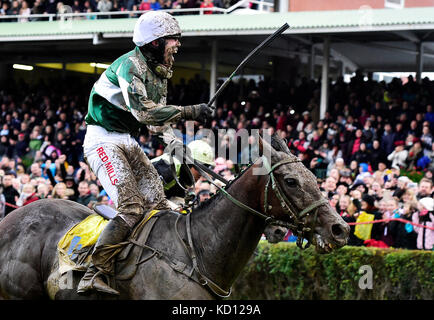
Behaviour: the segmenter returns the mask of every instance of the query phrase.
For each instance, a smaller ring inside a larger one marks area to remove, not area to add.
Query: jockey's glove
[[[214,109],[210,107],[206,104],[205,103],[201,103],[196,105],[184,106],[181,112],[181,117],[186,120],[194,120],[202,123],[207,121],[207,120],[212,118],[213,113]]]

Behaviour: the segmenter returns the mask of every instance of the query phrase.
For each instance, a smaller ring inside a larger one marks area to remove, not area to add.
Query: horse
[[[146,299],[173,300],[217,299],[229,296],[231,287],[253,253],[267,225],[280,225],[288,228],[302,240],[297,244],[301,247],[312,244],[318,252],[327,253],[346,245],[350,228],[330,205],[319,189],[314,175],[288,149],[284,141],[274,136],[271,144],[259,138],[259,148],[262,155],[215,195],[186,215],[170,211],[161,211],[146,223],[142,229],[136,229],[116,257],[115,267],[116,275],[107,280],[120,292],[120,296],[111,296],[96,292],[77,294],[76,288],[83,273],[74,271],[65,279],[58,269],[57,243],[68,230],[95,211],[69,200],[42,199],[15,210],[0,222],[0,299],[36,299],[83,300],[108,299],[137,300]],[[265,174],[256,174],[255,170],[265,169]]]

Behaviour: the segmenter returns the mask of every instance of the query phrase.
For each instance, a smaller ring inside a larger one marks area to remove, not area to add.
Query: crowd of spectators
[[[240,0],[1,0],[0,15],[20,15],[23,16],[14,21],[24,22],[41,20],[41,17],[31,17],[32,14],[51,14],[74,13],[108,12],[131,11],[136,11],[172,9],[214,8],[213,7],[225,9],[237,3]],[[102,16],[99,18],[106,18],[127,17],[123,15],[115,15],[111,16]],[[199,12],[177,12],[173,15],[182,14],[199,14]],[[207,14],[219,13],[217,11],[207,10],[202,13]],[[85,19],[96,19],[97,17],[93,15],[88,15]],[[130,17],[139,16],[136,14],[130,15]]]
[[[290,149],[316,176],[321,190],[336,210],[351,226],[350,245],[433,250],[434,241],[433,191],[434,147],[432,134],[434,126],[434,113],[432,106],[434,95],[434,82],[426,78],[419,84],[410,76],[403,80],[396,78],[390,83],[374,81],[371,74],[365,75],[358,71],[348,84],[341,78],[330,82],[329,109],[323,118],[318,118],[320,82],[300,77],[296,83],[279,82],[267,79],[259,81],[241,79],[228,85],[222,98],[218,99],[214,118],[208,126],[216,134],[215,150],[237,149],[236,159],[219,155],[216,159],[214,170],[228,180],[234,179],[239,169],[239,159],[252,159],[257,143],[252,135],[247,146],[241,146],[239,133],[243,130],[258,129],[277,134],[286,140]],[[35,87],[22,82],[10,83],[0,91],[0,175],[2,179],[1,202],[4,206],[0,217],[6,215],[16,208],[44,198],[58,198],[69,199],[90,206],[96,202],[110,204],[110,200],[83,158],[82,144],[86,128],[84,121],[87,109],[87,96],[93,83],[92,79],[86,82],[75,79],[47,84],[41,79]],[[168,103],[184,105],[208,101],[209,87],[206,81],[197,76],[187,81],[183,79],[178,84],[168,84]],[[137,139],[142,148],[151,159],[163,153],[164,145],[144,128]],[[216,192],[215,187],[200,178],[195,190],[199,200],[204,201]],[[193,138],[198,127],[192,129],[181,122],[174,126],[182,132],[184,141]],[[351,224],[375,221],[370,224]]]

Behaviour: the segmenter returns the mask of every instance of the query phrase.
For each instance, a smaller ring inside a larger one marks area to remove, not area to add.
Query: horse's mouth
[[[319,253],[329,253],[336,249],[337,249],[345,245],[345,243],[340,243],[335,241],[331,241],[324,238],[324,237],[317,233],[315,233],[312,239],[312,242],[315,246],[316,251]]]

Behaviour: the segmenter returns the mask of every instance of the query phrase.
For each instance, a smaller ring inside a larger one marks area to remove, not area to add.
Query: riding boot
[[[80,281],[77,288],[77,293],[84,293],[90,290],[94,290],[105,293],[115,295],[119,295],[118,291],[112,288],[105,283],[103,281],[99,275],[101,273],[92,263],[88,268],[85,274]]]
[[[115,257],[123,247],[116,246],[126,238],[130,232],[130,228],[123,219],[117,216],[109,222],[102,232],[95,246],[94,252],[92,254],[92,262],[79,284],[77,290],[78,293],[82,293],[93,289],[102,292],[112,294],[119,295],[119,292],[115,290],[105,283],[101,278],[101,274],[109,275],[110,276],[114,275],[114,269]]]

